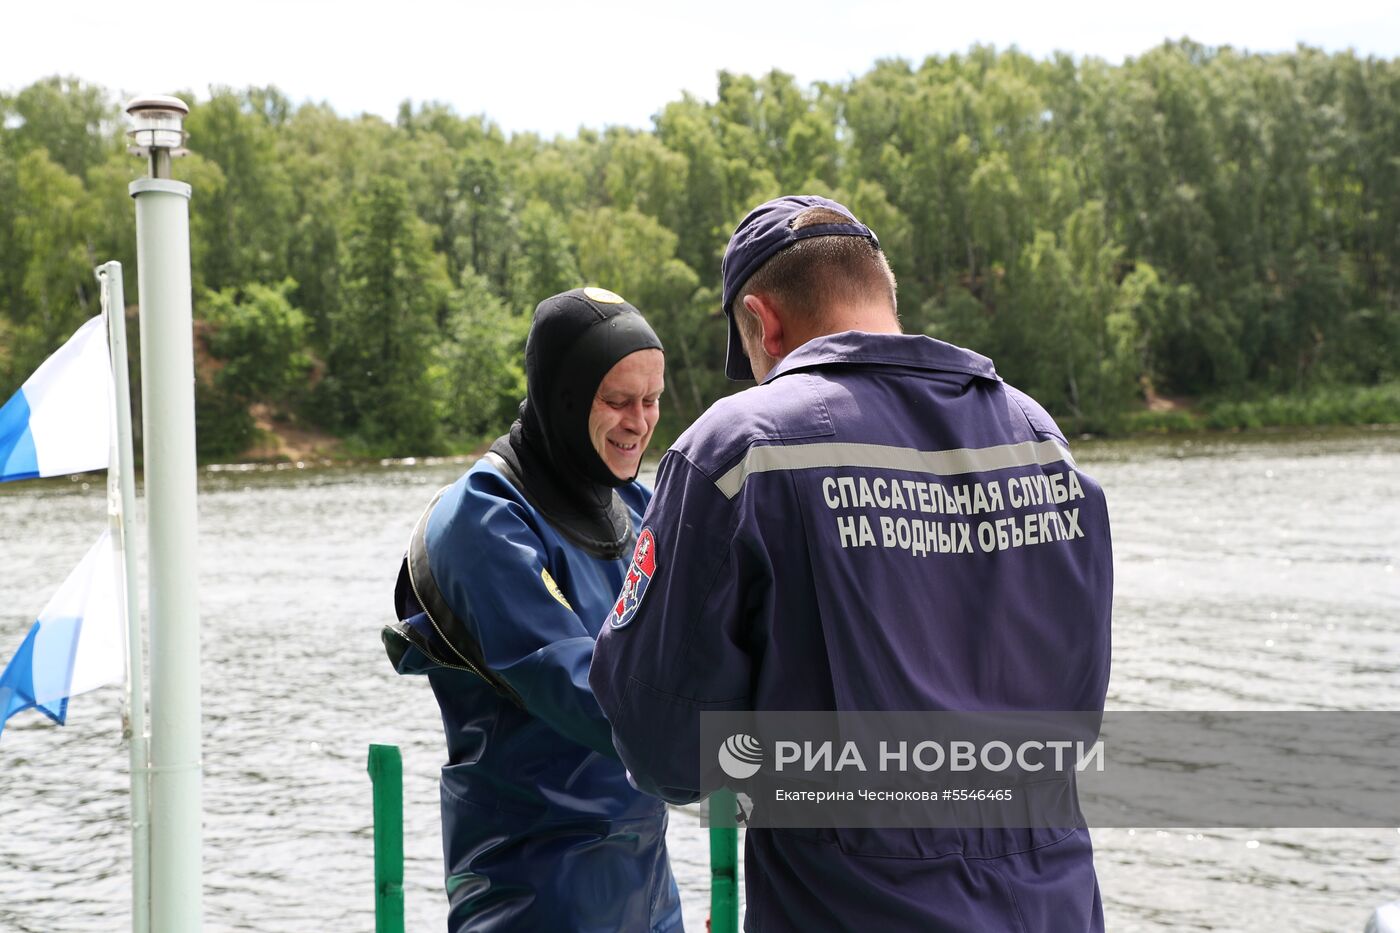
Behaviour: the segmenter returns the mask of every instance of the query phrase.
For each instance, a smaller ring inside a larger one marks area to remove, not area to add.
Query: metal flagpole
[[[192,309],[189,239],[189,185],[170,179],[171,160],[183,144],[182,122],[189,108],[175,97],[133,99],[126,108],[133,120],[134,153],[150,157],[150,177],[131,182],[130,191],[136,202],[140,320],[145,494],[147,511],[151,676],[150,810],[151,818],[151,933],[188,933],[202,928],[201,697],[197,578],[196,483]]]
[[[148,792],[149,770],[144,678],[143,637],[140,612],[135,531],[127,523],[136,523],[133,449],[122,265],[114,260],[97,267],[96,274],[101,286],[101,305],[107,323],[113,375],[115,419],[114,448],[108,475],[110,524],[122,565],[125,599],[125,620],[127,632],[127,669],[123,719],[130,756],[130,803],[132,843],[132,933],[150,933],[149,823]]]

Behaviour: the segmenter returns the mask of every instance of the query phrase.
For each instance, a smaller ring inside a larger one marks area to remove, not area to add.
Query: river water
[[[371,814],[365,750],[372,741],[403,747],[409,930],[443,929],[436,772],[443,756],[437,709],[425,681],[391,673],[378,639],[406,535],[429,495],[465,469],[458,461],[343,468],[212,468],[201,473],[200,528],[205,791],[205,919],[209,931],[369,930],[373,928]],[[1400,709],[1400,430],[1373,430],[1078,444],[1077,458],[1106,488],[1113,517],[1117,579],[1111,709]],[[1400,830],[1169,830],[1096,829],[1094,838],[1109,930],[1360,931],[1374,905],[1400,896]],[[126,752],[119,739],[116,687],[76,699],[61,730],[30,711],[12,720],[0,741],[0,932],[118,931],[129,925]],[[0,660],[7,659],[52,591],[94,540],[105,519],[104,485],[89,478],[0,485]],[[673,810],[669,842],[692,933],[704,930],[708,885],[708,841],[695,809]]]

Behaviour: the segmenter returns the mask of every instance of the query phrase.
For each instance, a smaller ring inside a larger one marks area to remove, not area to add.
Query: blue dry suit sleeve
[[[614,758],[609,725],[587,682],[595,639],[562,594],[555,595],[548,583],[545,545],[527,520],[525,507],[510,497],[505,479],[491,471],[472,472],[445,495],[428,522],[428,552],[433,576],[453,613],[475,631],[485,662],[519,695],[528,711],[565,737]]]
[[[394,659],[395,671],[399,674],[409,675],[416,674],[426,674],[441,667],[439,663],[422,651],[416,645],[405,644],[401,653]],[[426,614],[418,614],[426,620]]]
[[[672,450],[662,460],[654,497],[643,520],[643,538],[650,530],[655,564],[634,608],[620,615],[616,606],[598,639],[590,679],[599,703],[613,724],[613,741],[637,788],[673,802],[690,802],[718,788],[722,780],[713,766],[702,770],[699,743],[699,715],[704,710],[741,710],[750,708],[754,603],[763,586],[762,560],[736,538],[737,514],[735,503],[678,451]],[[635,557],[629,576],[638,570]]]

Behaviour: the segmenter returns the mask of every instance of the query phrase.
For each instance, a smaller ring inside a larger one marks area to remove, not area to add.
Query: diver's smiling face
[[[595,449],[610,471],[619,479],[632,480],[638,473],[642,456],[649,443],[659,416],[659,400],[664,387],[664,354],[658,349],[642,349],[623,357],[609,370],[600,383],[592,403],[589,419],[589,435]]]

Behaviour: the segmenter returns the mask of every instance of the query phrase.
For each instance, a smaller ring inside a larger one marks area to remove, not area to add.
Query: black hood
[[[536,309],[527,342],[525,362],[527,394],[509,434],[497,440],[491,449],[517,475],[511,478],[531,502],[562,534],[600,556],[623,557],[631,536],[630,520],[614,489],[632,480],[616,477],[594,448],[587,428],[591,409],[600,381],[619,360],[641,349],[663,349],[659,340],[637,309],[605,289],[588,288],[569,291],[542,301]]]

